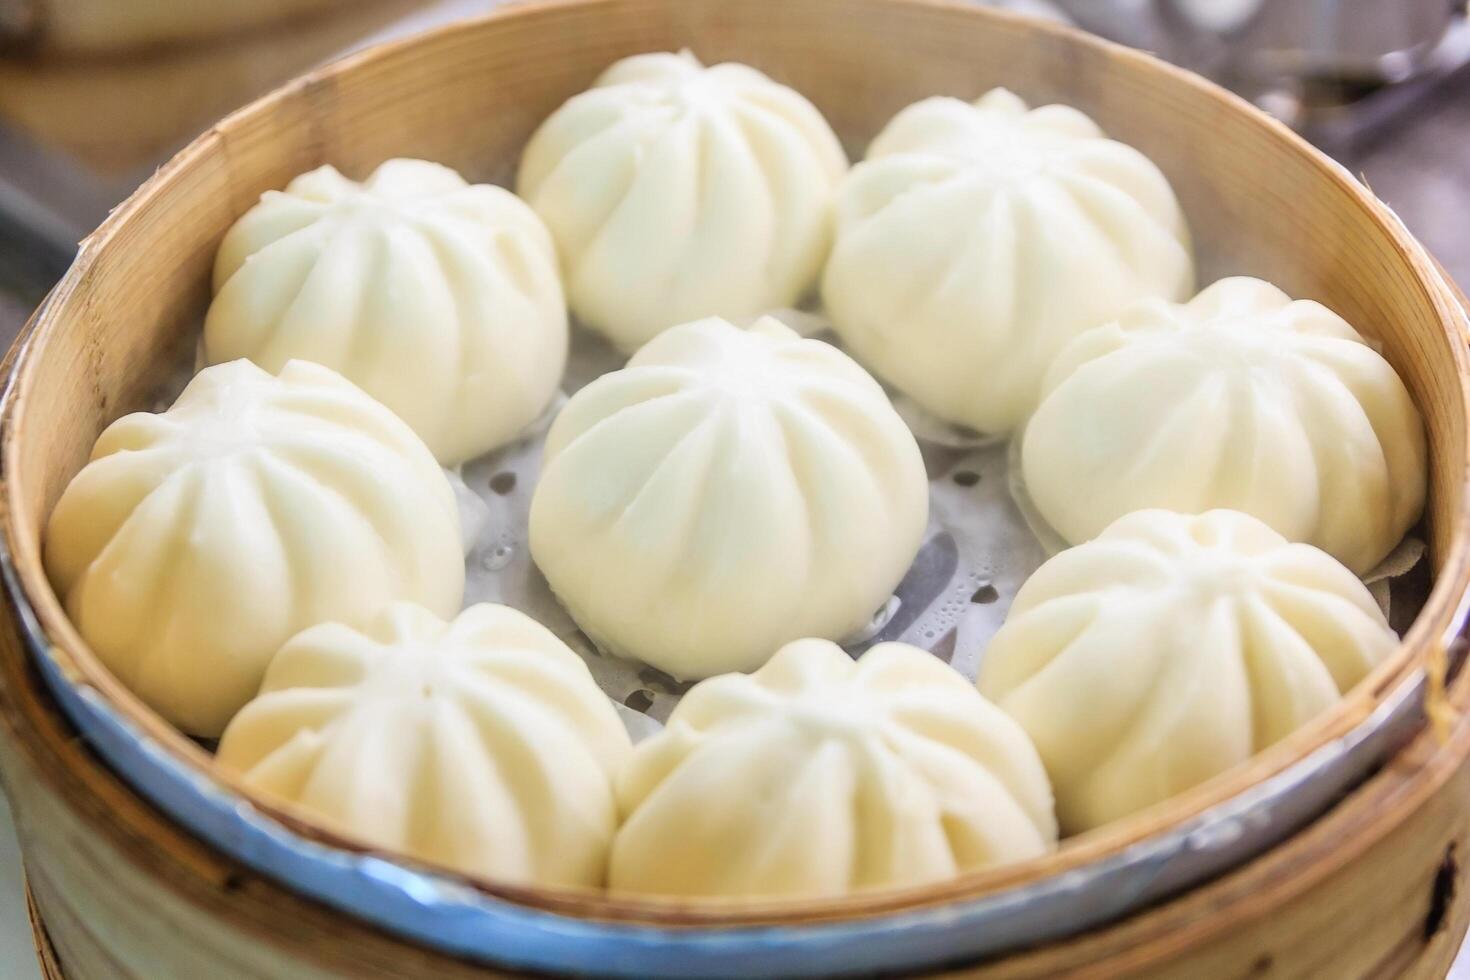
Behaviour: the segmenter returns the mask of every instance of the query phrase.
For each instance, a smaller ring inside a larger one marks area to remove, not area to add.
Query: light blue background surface
[[[10,812],[3,794],[0,794],[0,976],[8,980],[40,980],[24,899],[21,867]]]

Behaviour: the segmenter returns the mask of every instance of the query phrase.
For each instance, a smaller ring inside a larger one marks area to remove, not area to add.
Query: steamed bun
[[[557,391],[567,354],[567,317],[552,240],[534,212],[510,192],[490,185],[469,185],[452,169],[421,160],[387,160],[360,184],[327,165],[295,178],[283,192],[270,191],[230,229],[218,251],[214,273],[216,295],[204,325],[204,350],[209,363],[246,357],[273,372],[295,357],[335,368],[405,419],[446,466],[485,453],[512,440],[543,412]]]
[[[1008,90],[996,89],[972,104],[953,98],[928,98],[900,112],[873,142],[864,161],[853,168],[838,194],[835,242],[821,290],[829,313],[844,342],[857,358],[937,416],[985,432],[1006,434],[1035,408],[1047,363],[1077,333],[1104,321],[1143,296],[1185,299],[1193,285],[1193,261],[1186,223],[1167,179],[1143,153],[1105,137],[1088,116],[1057,104],[1031,110]]]
[[[565,103],[535,132],[523,156],[516,187],[546,222],[560,250],[572,312],[623,350],[633,350],[666,327],[706,316],[739,318],[794,304],[813,287],[829,245],[831,194],[848,163],[842,148],[821,114],[801,95],[743,64],[704,66],[688,51],[637,55],[615,63],[588,90]]]
[[[287,637],[326,619],[360,626],[392,599],[411,599],[443,615],[456,611],[462,598],[464,570],[455,497],[443,471],[418,437],[390,411],[325,366],[292,360],[275,377],[244,360],[204,369],[163,414],[137,413],[119,419],[102,432],[89,462],[66,488],[50,517],[44,545],[47,572],[78,630],[106,666],[132,691],[171,722],[194,736],[216,737],[237,709],[255,695],[268,662]]]
[[[961,873],[1039,856],[1054,848],[1056,829],[1047,777],[1025,733],[952,668],[924,651],[900,643],[880,643],[855,662],[831,642],[807,639],[788,644],[754,675],[727,675],[698,683],[678,704],[663,731],[639,745],[617,779],[617,794],[625,817],[612,851],[609,887],[615,892],[695,897],[758,898],[832,898],[867,888],[915,885],[949,879]]]
[[[1379,564],[1420,516],[1425,497],[1426,454],[1423,424],[1410,395],[1391,365],[1339,316],[1313,301],[1293,301],[1279,289],[1255,278],[1219,280],[1185,305],[1146,300],[1111,323],[1081,335],[1061,354],[1048,374],[1046,398],[1024,432],[1021,459],[1024,485],[1040,516],[1070,543],[1088,540],[1121,515],[1151,506],[1196,513],[1218,507],[1250,512],[1291,540],[1315,544],[1361,575]]]
[[[1093,540],[1054,556],[1026,582],[981,661],[979,689],[1025,728],[1042,756],[1056,795],[1058,817],[1065,833],[1080,832],[1143,809],[1208,780],[1276,742],[1329,707],[1395,650],[1398,640],[1365,586],[1343,565],[1315,547],[1290,542],[1250,515],[1220,509],[1196,516],[1150,509],[1125,516]]]
[[[643,661],[683,679],[757,667],[783,643],[806,635],[838,640],[865,624],[898,584],[918,551],[927,521],[927,477],[917,444],[876,381],[831,344],[801,338],[774,319],[764,318],[745,331],[715,318],[674,327],[649,343],[622,369],[598,379],[571,398],[551,427],[530,514],[530,553],[582,630],[607,651]]]
[[[220,765],[239,774],[246,787],[268,799],[294,804],[335,830],[369,844],[454,869],[510,882],[544,885],[600,886],[617,817],[611,777],[630,749],[628,734],[581,659],[541,625],[509,607],[481,604],[467,609],[450,623],[411,603],[393,603],[363,632],[338,624],[318,625],[292,638],[270,664],[260,695],[242,709],[226,731],[217,754]]]

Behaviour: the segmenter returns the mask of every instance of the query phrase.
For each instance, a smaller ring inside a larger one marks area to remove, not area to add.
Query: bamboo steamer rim
[[[1325,816],[1279,847],[1210,883],[1107,928],[1013,954],[975,969],[960,968],[943,976],[1023,980],[1062,976],[1113,976],[1173,967],[1169,975],[1186,976],[1174,961],[1210,946],[1240,949],[1236,936],[1261,937],[1262,925],[1310,900],[1386,842],[1402,843],[1402,827],[1458,781],[1464,786],[1463,764],[1470,747],[1470,671],[1460,671],[1447,693],[1457,718],[1446,742],[1424,730],[1389,763]],[[77,740],[66,737],[69,725],[35,673],[0,661],[0,673],[15,683],[0,687],[0,729],[17,723],[53,737],[24,744],[28,765],[41,766],[48,793],[65,794],[79,782],[98,795],[89,822],[107,850],[148,868],[162,885],[253,942],[279,949],[291,962],[349,976],[375,975],[391,962],[394,976],[436,976],[452,980],[512,975],[423,948],[295,896],[270,880],[246,874],[230,859],[221,857],[144,802]],[[48,907],[27,883],[38,956],[52,968],[46,980],[62,979],[61,956],[45,917]],[[1448,898],[1460,911],[1445,925],[1450,932],[1444,969],[1459,946],[1470,906],[1453,894],[1467,879],[1461,870]],[[1249,970],[1271,951],[1248,946],[1221,975]],[[274,920],[287,915],[298,928],[283,933]],[[1440,871],[1456,856],[1453,844],[1443,855]],[[0,622],[11,612],[0,608]]]
[[[428,865],[381,850],[319,826],[297,807],[251,800],[253,806],[303,838],[352,851],[380,854],[518,904],[588,919],[712,927],[858,919],[919,910],[997,892],[1114,856],[1249,789],[1361,725],[1391,693],[1421,677],[1429,660],[1442,657],[1470,613],[1470,493],[1461,495],[1429,598],[1393,656],[1379,666],[1334,708],[1243,764],[1187,792],[1134,815],[1064,841],[1058,852],[1025,862],[963,874],[951,881],[819,900],[692,904],[654,898],[612,897],[600,891],[505,884]],[[239,781],[218,769],[207,751],[164,722],[105,669],[72,626],[47,580],[41,560],[39,529],[18,526],[16,516],[32,512],[23,483],[10,477],[19,466],[19,434],[35,377],[28,368],[45,356],[52,341],[65,328],[67,307],[85,287],[100,256],[127,230],[131,218],[159,195],[200,156],[227,142],[231,131],[343,75],[384,63],[416,48],[427,49],[453,35],[575,10],[627,6],[631,0],[532,0],[371,48],[308,74],[226,117],[173,157],[82,242],[72,267],[32,318],[11,354],[13,364],[0,405],[1,532],[8,581],[23,629],[29,617],[39,628],[30,638],[73,684],[93,688],[170,756],[245,796]],[[1143,52],[1123,47],[1066,26],[952,0],[860,0],[869,7],[918,8],[988,20],[996,25],[1042,35],[1215,100],[1246,117],[1314,166],[1318,177],[1365,211],[1415,276],[1415,284],[1447,333],[1459,385],[1458,414],[1470,419],[1470,320],[1432,260],[1391,211],[1341,167],[1282,124],[1226,90]],[[1470,460],[1469,435],[1463,453]]]
[[[38,968],[43,980],[65,980],[57,953],[38,908],[28,880],[23,887],[27,915],[31,928]]]

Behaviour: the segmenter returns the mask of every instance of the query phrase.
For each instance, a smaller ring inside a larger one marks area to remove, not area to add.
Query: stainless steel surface
[[[1448,27],[1457,4],[1454,0],[1057,0],[1080,24],[1096,32],[1153,51],[1170,60],[1237,84],[1274,80],[1279,77],[1346,76],[1394,81],[1411,76]]]
[[[1459,285],[1470,290],[1470,75],[1453,92],[1417,109],[1413,118],[1408,119],[1350,158],[1349,165],[1392,208]]]

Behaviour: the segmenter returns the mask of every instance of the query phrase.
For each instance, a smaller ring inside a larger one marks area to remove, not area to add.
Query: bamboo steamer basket
[[[181,2],[180,6],[204,15],[274,15],[274,19],[229,32],[203,38],[157,38],[143,50],[122,56],[58,56],[38,38],[6,47],[3,29],[6,4],[17,0],[0,0],[0,118],[49,148],[65,153],[103,174],[124,174],[161,160],[214,119],[309,68],[335,56],[374,31],[408,15],[424,0],[361,0],[345,5],[339,0],[307,0],[313,8],[282,20],[289,3],[274,11],[271,4]],[[91,26],[100,38],[126,39],[146,25],[115,24],[98,12],[105,9],[120,17],[145,13],[180,31],[191,26],[189,18],[174,18],[173,3],[59,3],[56,12],[77,10],[59,23],[39,14],[38,24]]]
[[[37,949],[45,980],[345,980],[420,980],[485,980],[513,973],[471,964],[406,943],[287,891],[180,831],[91,755],[24,664],[13,636],[5,634],[0,669],[0,762],[15,809],[28,871]],[[1052,980],[1063,977],[1237,978],[1444,978],[1465,936],[1470,907],[1465,868],[1470,849],[1470,767],[1470,672],[1462,672],[1450,694],[1459,718],[1445,743],[1427,731],[1321,820],[1285,844],[1209,885],[1107,928],[979,964],[959,964],[931,975],[979,980]]]
[[[617,57],[688,46],[707,61],[744,60],[799,88],[857,151],[898,108],[930,94],[974,95],[1004,83],[1033,102],[1069,101],[1154,158],[1171,177],[1197,234],[1203,282],[1222,274],[1257,274],[1329,305],[1379,339],[1424,413],[1432,458],[1426,527],[1435,586],[1398,652],[1330,712],[1246,764],[1166,804],[1067,842],[1056,855],[934,886],[817,902],[724,907],[681,906],[467,880],[463,885],[535,917],[606,937],[592,966],[623,970],[652,944],[714,934],[734,952],[726,963],[758,964],[763,942],[836,926],[855,938],[886,929],[879,965],[934,964],[935,952],[904,936],[909,923],[941,926],[973,900],[1087,871],[1218,805],[1253,793],[1360,728],[1392,699],[1442,673],[1464,619],[1470,560],[1467,520],[1467,319],[1451,288],[1394,217],[1346,173],[1281,127],[1218,88],[1147,57],[1062,29],[957,3],[911,0],[569,0],[520,7],[362,54],[310,75],[217,124],[135,194],[83,245],[76,263],[14,349],[3,419],[3,561],[9,628],[0,635],[0,773],[13,800],[35,901],[61,970],[71,977],[473,977],[495,972],[393,936],[288,890],[187,834],[98,760],[61,715],[40,674],[63,679],[67,706],[104,704],[147,742],[132,778],[147,784],[146,759],[218,780],[207,752],[164,725],[103,670],[68,623],[41,570],[39,540],[45,516],[107,422],[140,406],[192,343],[208,296],[212,254],[226,228],[264,192],[325,161],[359,175],[390,155],[437,159],[479,179],[506,179],[533,127]],[[964,975],[1433,976],[1448,964],[1466,927],[1461,857],[1467,854],[1470,720],[1446,722],[1413,740],[1373,778],[1288,842],[1199,889],[1085,934],[963,968]],[[266,810],[283,834],[354,848],[285,811]],[[836,944],[789,966],[811,972],[862,967]],[[1452,683],[1448,706],[1470,707],[1470,679]],[[521,940],[509,936],[504,960],[524,963]]]
[[[27,884],[25,891],[25,896],[29,920],[31,926],[39,971],[43,980],[64,980],[64,976],[53,945],[35,904],[34,896]]]
[[[344,2],[340,0],[259,0],[243,4],[200,3],[195,0],[0,0],[0,47],[33,55],[99,55],[197,41],[289,22]]]

